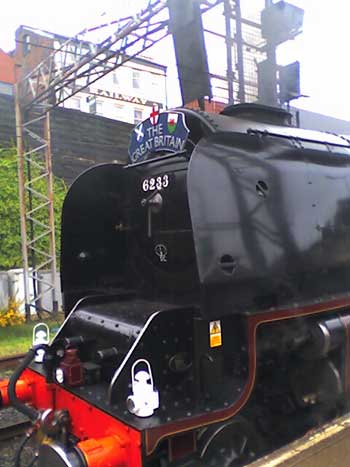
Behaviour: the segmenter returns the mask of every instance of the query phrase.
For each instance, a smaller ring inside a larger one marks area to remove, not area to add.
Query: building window
[[[96,103],[96,114],[99,115],[103,115],[103,102],[97,100]]]
[[[98,100],[97,101],[95,96],[90,97],[90,95],[88,99],[89,109],[89,113],[97,115],[102,115],[103,113],[103,102]]]
[[[74,109],[80,110],[81,106],[81,102],[80,98],[76,97],[72,97],[70,100],[71,108]]]
[[[159,80],[158,75],[152,74],[151,75],[151,86],[154,87],[158,87],[159,85]]]
[[[23,37],[23,54],[26,55],[28,54],[31,49],[31,42],[30,35],[26,34]]]
[[[0,82],[0,95],[3,94],[9,95],[13,95],[13,85],[8,83],[2,82]]]
[[[133,70],[132,75],[132,87],[136,89],[139,89],[140,87],[140,72]]]
[[[139,123],[143,120],[142,111],[143,110],[138,109],[134,109],[134,124],[138,124]]]
[[[123,115],[124,113],[124,105],[120,104],[114,104],[115,113],[116,117],[119,117]]]
[[[90,98],[88,102],[89,104],[89,113],[94,114],[96,114],[96,99],[97,98],[93,97],[91,98]]]

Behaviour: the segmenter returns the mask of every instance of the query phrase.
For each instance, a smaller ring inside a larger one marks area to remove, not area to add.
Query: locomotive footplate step
[[[70,346],[77,342],[79,356],[85,373],[85,383],[68,385],[61,381],[61,387],[107,413],[140,430],[155,428],[163,424],[191,418],[229,407],[241,398],[243,389],[246,383],[246,375],[223,371],[223,346],[208,347],[211,327],[207,321],[199,319],[205,350],[193,342],[193,334],[197,313],[195,308],[126,297],[116,299],[86,298],[74,310],[56,337],[53,346],[60,346],[63,341]],[[128,408],[127,401],[132,395],[131,390],[133,375],[133,365],[140,360],[152,363],[150,368],[160,402],[153,417],[144,418],[135,416]],[[195,376],[197,366],[194,361],[195,346],[203,356],[199,362],[200,379],[205,389],[197,400]],[[225,322],[224,336],[234,324],[228,316]],[[216,384],[219,377],[222,383],[219,395],[216,390]],[[43,374],[43,368],[33,363],[32,368]],[[231,348],[227,343],[225,348],[229,353]],[[216,391],[215,399],[210,393]],[[173,337],[169,339],[169,328]]]

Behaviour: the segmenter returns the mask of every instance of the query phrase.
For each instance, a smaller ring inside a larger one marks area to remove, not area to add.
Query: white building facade
[[[129,60],[112,72],[104,76],[63,103],[62,106],[134,124],[147,118],[156,104],[161,110],[167,107],[167,91],[166,87],[167,73],[167,67],[157,63],[145,57],[137,57]],[[15,52],[16,62],[20,67],[23,76],[29,73],[53,51],[56,51],[55,58],[55,65],[56,71],[63,70],[74,63],[76,53],[85,54],[92,50],[97,49],[97,45],[90,42],[71,42],[71,54],[61,45],[66,43],[67,37],[27,26],[21,26],[16,32],[17,47]],[[79,87],[79,80],[74,84]]]
[[[109,118],[134,124],[138,123],[149,117],[153,106],[156,105],[161,109],[165,109],[167,105],[166,67],[141,58],[134,58],[89,86],[63,103],[64,107],[75,109]]]

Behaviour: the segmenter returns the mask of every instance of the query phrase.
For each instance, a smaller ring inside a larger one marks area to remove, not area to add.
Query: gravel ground
[[[28,418],[24,415],[15,409],[13,408],[5,408],[1,410],[0,411],[0,428],[7,427],[5,426],[16,424],[14,423],[22,422],[28,420]]]
[[[17,453],[19,447],[22,441],[23,437],[17,437],[7,441],[0,442],[0,467],[15,467],[15,457]],[[20,458],[20,463],[16,465],[19,467],[33,467],[37,464],[31,464],[35,454],[35,450],[33,446],[29,443],[24,449]]]
[[[0,442],[0,467],[15,467],[15,457],[24,437],[21,436]],[[0,428],[2,428],[28,419],[25,416],[13,408],[0,409]],[[16,465],[19,467],[33,467],[36,465],[31,463],[35,453],[33,440],[29,440],[24,449],[20,458],[20,463]],[[13,370],[6,371],[1,371],[0,378],[4,378],[9,377]]]

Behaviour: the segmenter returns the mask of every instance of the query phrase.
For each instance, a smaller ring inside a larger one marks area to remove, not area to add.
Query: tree
[[[21,237],[20,232],[20,218],[18,188],[17,159],[16,149],[12,148],[0,149],[0,270],[22,267]],[[56,252],[59,252],[60,238],[61,211],[63,202],[67,189],[65,182],[57,177],[54,177],[54,194],[55,198],[54,202],[55,220],[56,246]],[[48,239],[43,237],[41,246],[44,250],[48,251]],[[45,189],[45,182],[43,179],[42,184],[43,194]],[[35,233],[36,237],[40,232],[36,231]],[[40,257],[36,259],[40,262]],[[37,175],[34,172],[33,177]],[[35,208],[35,199],[33,202]],[[36,226],[36,229],[41,228]]]

